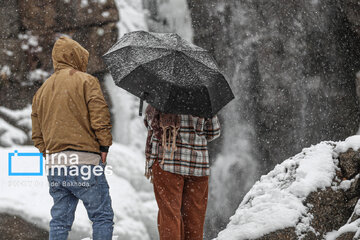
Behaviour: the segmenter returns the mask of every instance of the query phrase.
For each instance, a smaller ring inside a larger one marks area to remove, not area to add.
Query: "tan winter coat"
[[[100,152],[100,146],[110,146],[112,142],[110,116],[109,110],[102,93],[98,79],[86,73],[87,64],[89,55],[88,51],[75,41],[65,37],[61,37],[56,42],[53,48],[52,57],[55,72],[47,79],[34,96],[32,108],[32,139],[36,147],[44,154],[47,150],[51,153],[59,152],[68,149],[93,152]]]

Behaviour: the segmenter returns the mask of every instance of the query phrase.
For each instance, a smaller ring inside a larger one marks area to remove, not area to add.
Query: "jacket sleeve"
[[[101,147],[100,146],[101,151],[107,151],[108,147],[112,145],[112,141],[111,128],[112,128],[108,106],[105,100],[101,89],[100,84],[97,78],[92,78],[85,82],[85,98],[87,105],[89,113],[90,119],[90,123],[91,127],[95,133],[97,140]]]
[[[217,116],[212,117],[214,118],[208,119],[206,120],[204,128],[204,133],[205,131],[207,141],[210,142],[214,140],[220,136],[221,131],[220,127],[220,123]]]
[[[36,148],[38,148],[41,153],[46,154],[46,149],[42,134],[40,125],[38,117],[36,101],[36,94],[33,99],[32,108],[31,118],[32,120],[32,141],[33,141]]]

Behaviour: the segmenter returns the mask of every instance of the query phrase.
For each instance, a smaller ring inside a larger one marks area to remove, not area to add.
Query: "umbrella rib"
[[[200,79],[197,75],[193,69],[193,67],[191,63],[187,57],[188,57],[190,56],[185,57],[183,52],[181,55],[182,58],[186,60],[189,66],[189,68],[193,74],[197,78],[200,80]],[[210,105],[210,109],[212,110],[212,102],[210,96],[210,94],[207,88],[205,88]],[[207,68],[210,68],[208,67],[195,59],[191,58],[191,59],[195,60],[195,61],[200,63]]]
[[[123,49],[132,47],[134,48],[138,47],[136,48],[145,48],[158,50],[162,50],[175,51],[172,49],[153,47],[141,46],[129,45],[128,45],[117,49],[110,52],[108,52],[103,55],[104,57],[109,54],[111,54]]]
[[[218,67],[214,58],[210,55],[210,56],[214,62],[216,67],[218,68],[216,69],[214,69],[208,66],[196,59],[186,54],[186,52],[185,53],[181,52],[184,54],[189,58],[190,58],[195,61],[199,63],[207,68],[215,70],[220,72],[220,71]],[[186,51],[188,50],[184,50]]]
[[[136,48],[134,47],[143,48],[154,49],[159,50],[159,49],[163,50],[174,51],[175,49],[163,47],[151,47],[147,46],[135,45],[129,45],[126,47],[132,47]]]
[[[157,49],[172,51],[176,51],[176,49],[174,48],[169,48],[169,47],[167,48],[166,46],[162,47],[153,47],[137,45],[131,45],[133,44],[129,45],[119,48],[116,49],[111,51],[112,52],[108,52],[103,55],[104,56],[108,54],[113,53],[119,50],[130,47],[134,47],[143,48],[154,49],[159,50]],[[180,50],[180,52],[192,51],[195,52],[209,52],[206,50],[202,50],[204,51],[198,50],[187,49],[185,50]]]
[[[184,53],[180,52],[178,53],[182,53],[180,55],[182,59],[183,59],[188,63],[189,69],[193,74],[195,76],[196,76],[197,79],[199,80],[199,79],[196,73],[193,69],[191,63],[188,58],[184,57]]]
[[[125,78],[129,75],[134,71],[138,69],[139,67],[143,67],[144,64],[148,64],[163,58],[168,56],[173,53],[168,53],[170,54],[167,54],[158,58],[152,60],[145,63],[139,65],[132,70],[127,74],[122,77],[123,78]],[[144,67],[143,69],[145,69]]]
[[[163,49],[171,51],[178,51],[183,52],[187,51],[200,52],[208,52],[207,50],[203,49],[202,51],[200,50],[187,49],[183,50],[177,50],[176,48],[170,47],[165,47],[167,46],[161,47],[152,47],[137,45],[130,45],[123,47],[116,50],[119,50],[126,47],[137,47],[141,48],[158,49]]]
[[[194,74],[196,73],[193,70],[192,62],[188,59],[194,60],[192,61],[195,61],[200,64],[204,67],[213,71],[218,72],[221,74],[222,74],[217,68],[216,70],[211,68],[207,66],[201,62],[195,59],[194,58],[187,55],[181,52],[183,54],[181,54],[183,59],[185,59],[188,63],[190,67]],[[186,57],[183,56],[186,55]]]

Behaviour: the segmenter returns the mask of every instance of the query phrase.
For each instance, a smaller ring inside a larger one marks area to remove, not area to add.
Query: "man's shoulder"
[[[70,69],[72,70],[67,70],[69,71],[69,75],[72,77],[80,78],[81,79],[85,81],[93,80],[97,79],[95,77],[88,73],[80,71],[75,69]]]
[[[76,73],[79,78],[85,83],[94,83],[98,81],[98,79],[92,75],[88,73],[79,71],[76,72],[78,73]]]
[[[42,95],[41,94],[49,83],[54,79],[54,74],[53,74],[48,78],[46,79],[35,93],[33,97],[34,100],[38,95]]]

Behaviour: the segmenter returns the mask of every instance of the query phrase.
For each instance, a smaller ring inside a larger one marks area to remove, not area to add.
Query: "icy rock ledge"
[[[309,148],[277,165],[272,171],[262,177],[245,196],[234,216],[232,216],[226,229],[220,232],[216,240],[236,240],[255,239],[259,240],[296,239],[312,240],[313,239],[340,240],[352,239],[360,236],[360,184],[359,180],[360,164],[360,136],[352,136],[341,142],[322,142]]]

